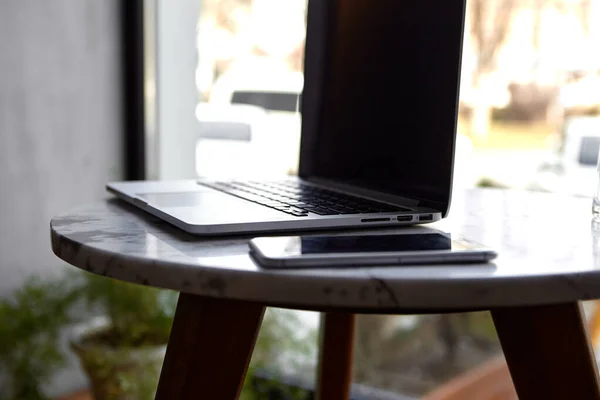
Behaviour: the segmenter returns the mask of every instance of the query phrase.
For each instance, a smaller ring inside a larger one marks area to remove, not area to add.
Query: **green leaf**
[[[61,329],[75,321],[70,312],[73,305],[80,296],[80,287],[71,283],[67,278],[42,280],[34,277],[27,280],[21,288],[13,292],[11,296],[0,301],[0,373],[5,377],[4,394],[7,400],[42,400],[46,398],[41,389],[42,385],[48,383],[55,373],[65,365],[65,356],[60,349],[59,337]]]

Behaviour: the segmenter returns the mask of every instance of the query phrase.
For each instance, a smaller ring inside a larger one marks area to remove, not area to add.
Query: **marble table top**
[[[56,216],[51,223],[53,252],[63,260],[81,269],[126,281],[214,297],[259,301],[271,305],[320,310],[338,310],[385,313],[412,310],[437,312],[462,309],[486,309],[492,307],[547,304],[600,298],[600,228],[595,231],[591,216],[591,199],[549,194],[491,189],[477,189],[454,193],[449,218],[428,226],[478,241],[498,251],[499,256],[493,263],[463,265],[398,266],[280,271],[260,269],[248,255],[247,236],[208,239],[195,237],[115,199],[81,207]]]

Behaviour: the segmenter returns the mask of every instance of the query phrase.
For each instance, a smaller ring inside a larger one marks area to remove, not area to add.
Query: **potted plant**
[[[88,376],[95,400],[152,399],[156,390],[177,300],[177,293],[118,281],[85,273],[82,290],[92,311],[99,312],[105,317],[92,319],[78,331],[71,342],[71,346],[79,358],[82,366]],[[254,371],[270,366],[279,369],[294,363],[295,358],[307,355],[316,344],[316,336],[313,332],[298,336],[302,323],[293,311],[270,309],[265,315],[241,398],[247,400],[264,398],[265,389],[264,385],[257,386],[253,379]],[[290,358],[285,359],[280,358],[283,350]],[[273,389],[273,384],[269,384],[269,389]]]
[[[156,390],[159,374],[168,340],[177,299],[177,293],[123,282],[86,273],[84,277],[83,292],[91,311],[104,315],[92,320],[78,329],[71,341],[71,345],[88,377],[95,400],[152,399]]]
[[[95,317],[75,327],[71,345],[88,377],[95,400],[138,399],[152,398],[155,392],[178,295],[174,292],[126,283],[86,273],[75,272],[64,278],[46,280],[32,279],[0,304],[0,398],[8,400],[50,400],[41,388],[67,363],[59,341],[61,331],[82,319],[74,317],[80,307],[75,307],[83,297]],[[309,331],[302,333],[304,324],[292,310],[269,309],[265,315],[242,396],[246,400],[260,399],[273,392],[290,394],[295,390],[276,380],[268,382],[254,376],[256,371],[270,370],[270,376],[276,378],[280,372],[291,367],[297,371],[306,368],[306,360],[314,358],[316,332]],[[303,398],[294,396],[284,398]]]
[[[0,375],[2,379],[0,386],[0,398],[7,400],[45,400],[49,399],[42,389],[43,385],[48,383],[56,372],[65,365],[66,359],[59,342],[61,330],[74,321],[70,309],[79,296],[79,291],[61,279],[41,280],[33,277],[10,296],[0,302]]]

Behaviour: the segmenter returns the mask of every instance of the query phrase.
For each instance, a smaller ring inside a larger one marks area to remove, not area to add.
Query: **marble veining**
[[[591,200],[560,195],[487,189],[478,189],[454,194],[449,218],[426,227],[402,228],[419,230],[438,229],[478,241],[497,250],[501,256],[493,263],[472,265],[392,266],[337,269],[312,269],[292,271],[262,270],[248,255],[247,236],[212,238],[208,239],[192,236],[156,218],[114,199],[75,209],[57,216],[51,222],[52,249],[56,255],[70,264],[93,273],[136,283],[210,296],[265,302],[269,304],[317,309],[327,307],[378,312],[391,312],[405,310],[439,311],[460,308],[472,309],[505,306],[553,303],[600,298],[600,229],[591,222]]]

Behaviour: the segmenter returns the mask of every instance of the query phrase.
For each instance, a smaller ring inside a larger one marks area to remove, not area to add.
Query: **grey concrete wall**
[[[47,273],[61,263],[50,252],[48,224],[52,215],[75,205],[92,201],[104,195],[104,182],[121,176],[121,137],[122,133],[119,30],[119,9],[117,0],[1,0],[0,5],[0,296],[21,283],[24,278],[33,273]]]
[[[76,205],[95,201],[105,195],[104,182],[122,177],[121,149],[122,135],[119,24],[119,0],[0,0],[0,297],[5,296],[32,274],[55,274],[64,265],[50,252],[49,221],[53,215]],[[56,392],[78,384],[81,374],[62,375],[62,381],[53,386]]]

